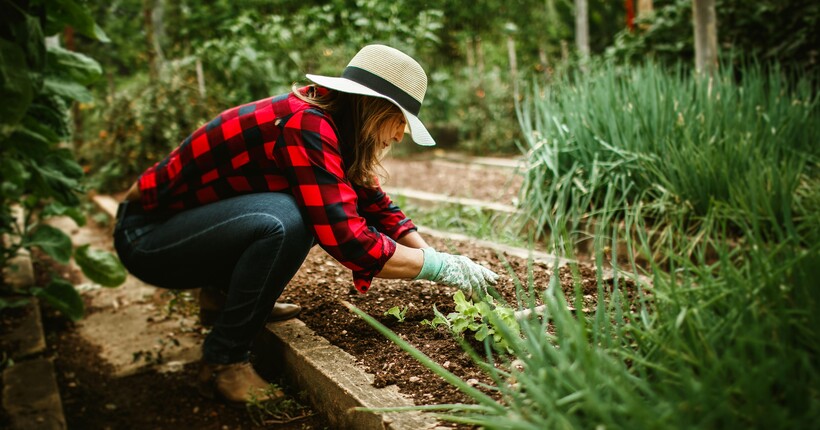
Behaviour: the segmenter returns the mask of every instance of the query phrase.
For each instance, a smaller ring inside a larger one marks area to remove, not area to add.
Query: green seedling
[[[385,316],[391,315],[395,317],[400,323],[405,321],[407,311],[410,309],[406,306],[402,308],[398,306],[394,306],[384,313]]]
[[[465,331],[475,332],[475,340],[483,341],[490,336],[494,345],[505,351],[510,351],[510,345],[502,335],[502,323],[509,332],[520,333],[520,328],[515,316],[515,311],[510,307],[498,304],[489,296],[483,301],[474,302],[467,299],[463,292],[457,291],[453,297],[456,304],[455,311],[445,316],[434,307],[435,318],[431,321],[424,319],[421,324],[436,328],[440,325],[446,325],[451,332],[457,335],[463,336]]]
[[[433,309],[435,316],[432,321],[425,319],[421,321],[421,325],[427,325],[434,329],[441,325],[446,325],[448,329],[451,329],[451,325],[450,322],[445,315],[438,311],[434,303]]]

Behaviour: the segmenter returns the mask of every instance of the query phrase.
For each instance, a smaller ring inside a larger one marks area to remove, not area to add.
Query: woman
[[[354,285],[361,294],[367,291],[373,277],[429,280],[464,289],[470,294],[481,293],[498,279],[496,274],[464,257],[434,251],[417,232],[413,224],[380,188],[374,174],[380,156],[409,131],[414,141],[422,146],[436,144],[417,117],[426,90],[427,78],[421,66],[406,54],[381,44],[361,48],[340,77],[307,75],[316,85],[296,89],[291,93],[229,109],[185,139],[178,148],[141,175],[120,207],[115,235],[116,250],[129,271],[146,282],[165,288],[202,288],[209,296],[225,295],[224,303],[213,306],[215,322],[203,345],[203,361],[199,377],[200,391],[205,395],[218,394],[233,403],[282,395],[262,392],[268,385],[247,362],[251,342],[273,312],[278,318],[287,317],[290,310],[278,311],[274,304],[315,243],[352,271]]]

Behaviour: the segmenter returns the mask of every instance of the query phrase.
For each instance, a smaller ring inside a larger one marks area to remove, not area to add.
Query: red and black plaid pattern
[[[241,194],[260,192],[290,192],[303,208],[320,246],[341,263],[353,271],[355,288],[365,293],[374,277],[396,250],[395,240],[416,229],[413,224],[380,188],[370,189],[353,185],[346,179],[342,151],[335,126],[328,115],[290,94],[286,94],[229,109],[196,131],[164,159],[145,171],[139,179],[143,207],[149,211],[158,210],[176,212]]]

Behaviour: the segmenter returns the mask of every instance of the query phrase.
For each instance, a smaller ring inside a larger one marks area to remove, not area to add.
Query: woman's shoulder
[[[271,98],[271,104],[276,116],[282,118],[287,116],[291,116],[297,113],[301,113],[304,115],[311,115],[320,117],[324,119],[330,120],[330,116],[328,112],[320,106],[311,103],[304,97],[298,97],[295,91]],[[308,87],[298,89],[302,91]]]

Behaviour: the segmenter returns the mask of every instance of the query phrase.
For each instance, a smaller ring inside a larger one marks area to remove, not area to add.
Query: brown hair
[[[312,85],[304,94],[294,85],[293,92],[296,97],[329,113],[338,130],[343,159],[345,163],[347,179],[354,184],[371,188],[377,186],[376,177],[386,177],[379,160],[382,143],[393,137],[387,133],[404,119],[401,110],[389,101],[381,98],[341,92],[328,89],[326,94],[320,95]]]

